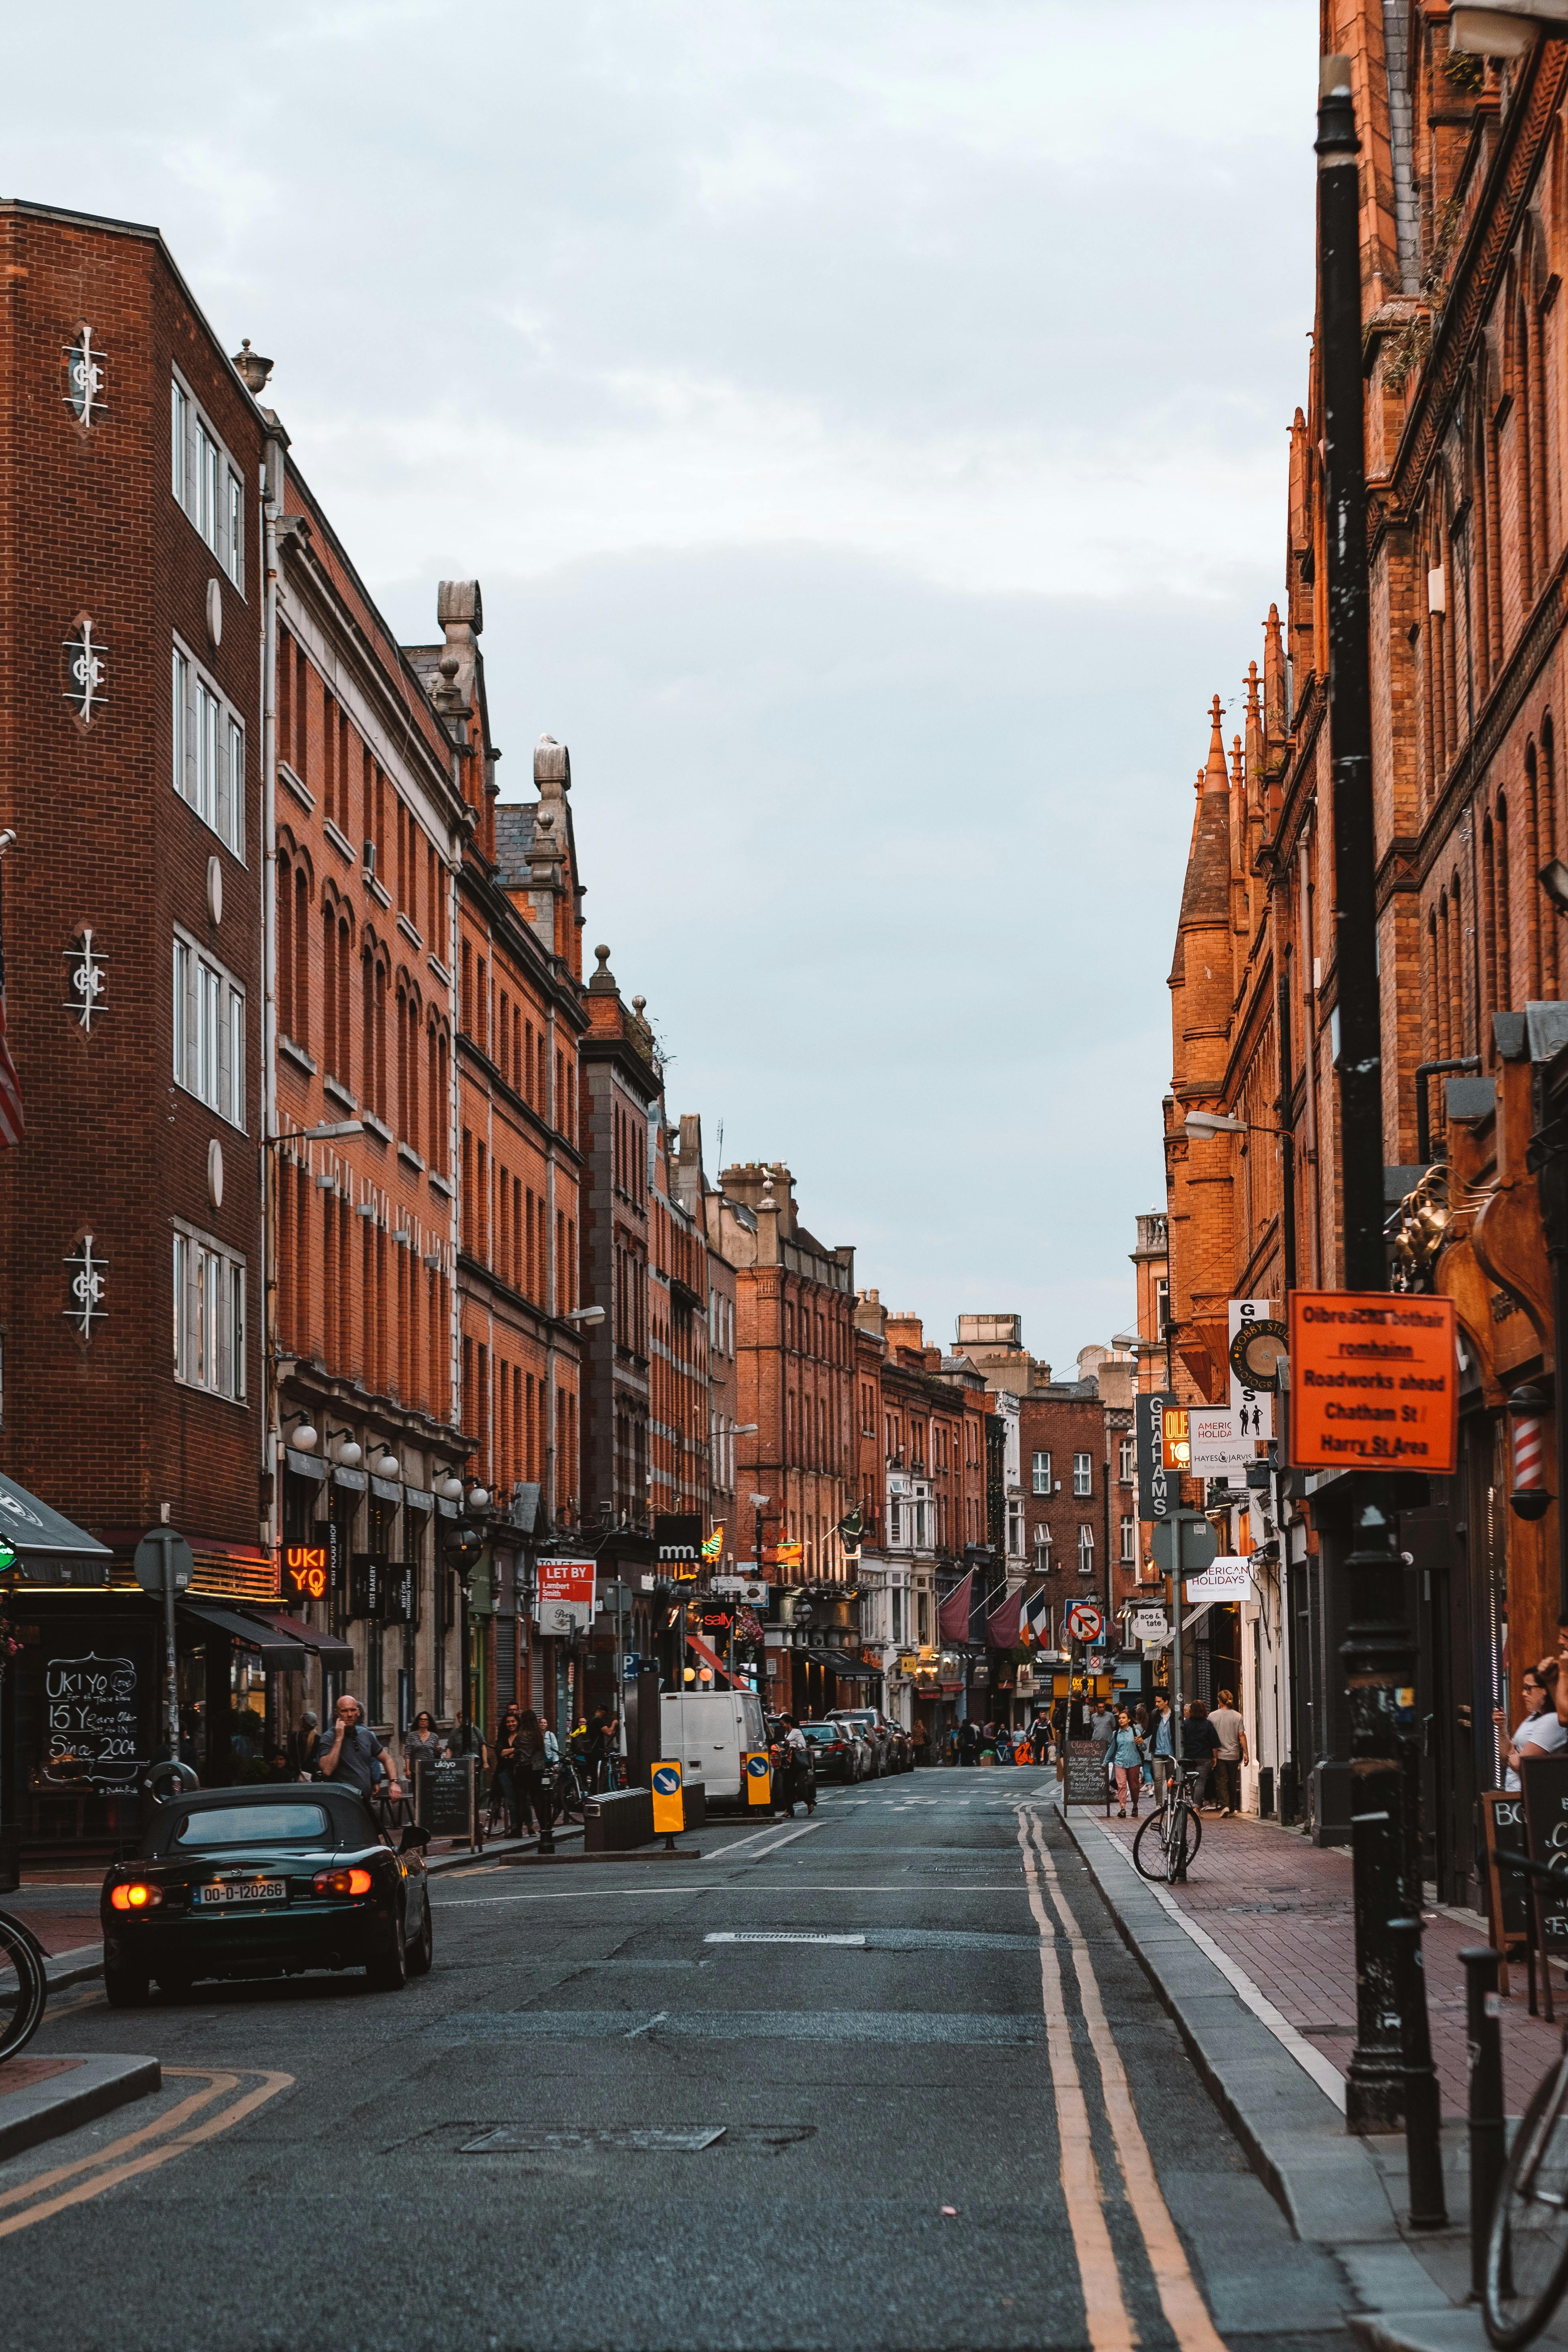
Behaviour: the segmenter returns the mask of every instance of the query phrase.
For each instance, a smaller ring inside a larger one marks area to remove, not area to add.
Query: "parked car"
[[[889,1764],[890,1727],[876,1710],[868,1709],[834,1709],[828,1711],[827,1720],[851,1724],[865,1742],[869,1752],[870,1763],[867,1777],[879,1777],[894,1768]]]
[[[199,1979],[254,1978],[363,1967],[376,1990],[398,1990],[433,1964],[433,1934],[422,1828],[405,1827],[396,1852],[358,1791],[326,1784],[275,1784],[190,1791],[157,1807],[137,1859],[110,1866],[100,1896],[106,1997],[117,2009],[144,2004],[154,1979],[166,1995],[180,1997]]]
[[[859,1777],[864,1752],[852,1728],[837,1721],[805,1721],[799,1727],[813,1748],[817,1778],[851,1782]]]

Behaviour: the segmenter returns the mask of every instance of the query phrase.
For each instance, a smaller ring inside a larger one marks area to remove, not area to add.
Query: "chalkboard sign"
[[[417,1761],[415,1769],[416,1822],[433,1837],[445,1836],[463,1840],[476,1849],[480,1843],[476,1799],[478,1758],[468,1756],[437,1762]]]
[[[1075,1740],[1067,1743],[1066,1768],[1063,1795],[1065,1803],[1109,1805],[1104,1747],[1093,1740]]]
[[[1483,1823],[1488,1916],[1494,1948],[1504,1956],[1500,1976],[1500,1990],[1509,1993],[1508,1961],[1525,1953],[1530,1938],[1530,1895],[1526,1881],[1519,1873],[1500,1868],[1497,1857],[1500,1852],[1527,1850],[1522,1792],[1484,1791],[1480,1799]]]
[[[142,1754],[142,1695],[136,1660],[125,1655],[100,1656],[95,1653],[83,1656],[47,1655],[45,1664],[45,1738],[39,1775],[42,1784],[67,1787],[131,1787],[145,1757]]]
[[[1524,1759],[1520,1775],[1522,1783],[1528,1852],[1532,1859],[1548,1864],[1568,1851],[1568,1753]],[[1538,1948],[1547,1962],[1552,1954],[1568,1958],[1568,1882],[1565,1878],[1561,1891],[1531,1882],[1530,1896],[1535,1923]],[[1542,1972],[1547,2018],[1553,2016],[1550,1968],[1543,1966]]]

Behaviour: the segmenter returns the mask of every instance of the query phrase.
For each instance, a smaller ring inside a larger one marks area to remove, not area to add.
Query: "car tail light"
[[[359,1895],[369,1894],[373,1886],[372,1874],[366,1868],[356,1866],[350,1868],[338,1868],[317,1873],[313,1881],[314,1891],[320,1895]]]
[[[132,1882],[116,1886],[110,1892],[110,1906],[121,1912],[137,1911],[156,1906],[163,1900],[161,1887],[145,1882]]]

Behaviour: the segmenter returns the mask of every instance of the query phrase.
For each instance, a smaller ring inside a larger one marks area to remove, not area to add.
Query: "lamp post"
[[[1373,815],[1358,152],[1350,58],[1321,59],[1317,157],[1329,656],[1329,720],[1334,851],[1333,960],[1336,971],[1343,1287],[1352,1291],[1385,1291],[1383,1091]],[[1426,1999],[1417,1929],[1414,1954],[1394,1923],[1420,1919],[1421,1898],[1414,1646],[1406,1629],[1393,1486],[1386,1475],[1355,1472],[1350,1475],[1352,1546],[1345,1561],[1351,1622],[1342,1652],[1350,1699],[1357,2034],[1347,2074],[1347,2128],[1364,2134],[1405,2123],[1410,2149],[1413,2222],[1442,2217],[1441,2179],[1425,2179],[1439,2145],[1435,2076],[1405,2063],[1405,2049],[1426,2040]]]

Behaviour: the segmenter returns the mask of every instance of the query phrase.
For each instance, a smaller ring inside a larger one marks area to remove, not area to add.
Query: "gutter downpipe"
[[[277,744],[277,661],[279,571],[278,518],[283,501],[286,437],[268,411],[263,478],[264,590],[263,613],[263,920],[262,1135],[261,1166],[264,1301],[264,1464],[269,1496],[268,1525],[274,1544],[279,1538],[279,1411],[277,1387],[278,1265],[277,1234],[278,1171],[272,1160],[277,1122],[277,828],[276,824]]]

